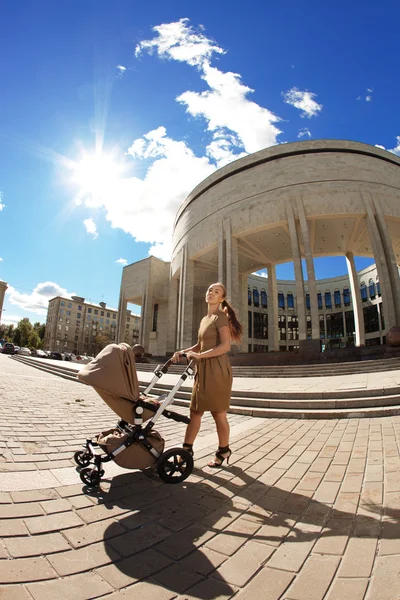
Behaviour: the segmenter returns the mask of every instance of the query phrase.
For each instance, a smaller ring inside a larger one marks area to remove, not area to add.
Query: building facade
[[[192,345],[196,339],[198,323],[204,312],[204,293],[207,285],[218,280],[225,282],[229,299],[238,312],[246,330],[239,351],[262,351],[320,349],[321,340],[336,339],[338,344],[362,346],[384,340],[387,330],[400,323],[400,158],[386,151],[360,143],[336,140],[318,140],[275,146],[238,160],[220,169],[197,186],[182,204],[174,221],[172,261],[167,264],[153,257],[125,267],[123,271],[119,308],[122,317],[118,326],[118,339],[124,332],[124,311],[129,301],[142,306],[141,343],[153,353],[161,354]],[[314,257],[345,256],[349,274],[343,278],[315,280]],[[295,281],[283,282],[276,279],[276,264],[293,261]],[[254,305],[253,273],[266,268],[263,294],[260,283],[258,307]],[[376,264],[370,271],[356,273],[354,256],[370,257]]]
[[[66,298],[58,296],[49,301],[45,332],[44,345],[45,350],[94,356],[108,343],[116,342],[118,311],[109,307],[103,302],[96,304],[85,302],[84,298],[76,296]],[[126,310],[125,321],[125,328],[120,340],[131,345],[138,343],[141,317],[133,314],[130,310]]]

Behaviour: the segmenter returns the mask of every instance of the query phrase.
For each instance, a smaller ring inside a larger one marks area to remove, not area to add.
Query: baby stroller
[[[101,465],[112,460],[121,467],[129,469],[145,469],[156,465],[159,476],[167,483],[178,483],[183,481],[191,474],[193,467],[193,459],[191,454],[182,448],[176,447],[164,451],[164,438],[153,428],[160,416],[188,424],[190,418],[166,409],[172,403],[175,395],[187,377],[194,374],[193,362],[189,363],[178,381],[170,392],[163,394],[156,400],[147,395],[157,382],[167,371],[172,361],[167,361],[163,366],[159,365],[154,372],[154,376],[144,392],[140,393],[135,364],[135,357],[129,344],[122,343],[108,345],[89,363],[78,372],[77,376],[80,381],[92,386],[106,403],[120,418],[115,428],[100,433],[95,440],[87,439],[82,451],[75,452],[74,459],[80,468],[81,481],[92,488],[98,486],[104,473]]]

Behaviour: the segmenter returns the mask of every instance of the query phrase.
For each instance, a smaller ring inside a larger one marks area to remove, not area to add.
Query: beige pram
[[[84,366],[77,374],[79,381],[92,386],[104,401],[121,419],[114,428],[100,433],[95,440],[87,439],[83,451],[76,452],[74,456],[75,461],[80,468],[81,481],[90,486],[98,486],[104,473],[101,464],[114,460],[119,466],[129,469],[145,469],[155,465],[161,478],[168,483],[178,483],[185,480],[191,474],[193,467],[193,459],[190,453],[181,448],[175,447],[164,451],[164,438],[153,428],[160,415],[184,423],[190,423],[189,417],[167,410],[168,405],[172,403],[175,395],[185,380],[194,373],[193,363],[189,363],[179,379],[170,392],[164,394],[156,399],[148,396],[149,392],[168,370],[171,360],[155,369],[153,378],[142,394],[140,392],[133,351],[127,343],[109,344],[89,363]]]

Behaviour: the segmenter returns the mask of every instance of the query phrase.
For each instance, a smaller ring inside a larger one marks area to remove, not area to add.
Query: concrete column
[[[299,328],[299,340],[307,340],[306,328],[306,316],[305,293],[301,257],[297,231],[293,208],[291,198],[287,202],[287,214],[288,222],[294,266],[297,298],[296,299]]]
[[[118,308],[118,316],[116,338],[116,343],[124,342],[125,334],[126,320],[127,302],[124,295],[123,287],[121,284],[121,289]],[[143,317],[142,319],[142,330],[143,328]],[[142,307],[142,315],[143,313],[143,305]]]
[[[152,313],[152,296],[150,286],[150,278],[144,286],[142,296],[142,326],[140,338],[140,342],[144,347],[146,352],[150,351],[149,350],[150,336]]]
[[[363,310],[360,292],[357,272],[355,267],[354,256],[352,252],[348,252],[346,255],[346,260],[348,271],[350,288],[352,299],[352,306],[354,315],[355,329],[355,346],[365,346],[365,331]]]
[[[366,219],[368,231],[378,274],[381,287],[381,295],[384,308],[386,331],[396,324],[396,318],[394,298],[390,279],[388,266],[382,242],[376,222],[372,200],[370,193],[362,193],[367,215]]]
[[[346,322],[345,315],[345,311],[342,312],[343,326],[343,333],[344,333],[343,337],[346,338],[347,338]]]
[[[218,280],[226,286],[226,244],[225,239],[224,224],[222,219],[220,220],[218,231]]]
[[[3,305],[6,289],[7,291],[8,286],[6,282],[4,281],[0,281],[0,324],[1,322],[3,310]]]
[[[271,263],[267,264],[268,278],[268,351],[278,351],[279,349],[278,313],[278,293],[277,286],[275,265]]]
[[[383,341],[382,326],[381,304],[380,302],[377,302],[376,306],[377,306],[378,317],[379,331],[380,343],[382,346]]]
[[[168,296],[168,309],[167,313],[168,317],[167,332],[167,354],[172,353],[178,348],[177,339],[178,304],[179,286],[179,280],[171,277],[170,278]]]
[[[239,307],[239,319],[243,326],[243,333],[242,342],[239,348],[241,352],[247,352],[248,350],[249,339],[248,324],[248,311],[252,308],[248,306],[248,298],[247,294],[248,286],[248,280],[247,275],[240,275],[239,280],[239,288],[240,296],[238,309]]]
[[[238,310],[240,305],[239,284],[239,264],[238,243],[236,238],[232,236],[230,217],[225,224],[225,247],[226,251],[225,255],[226,259],[226,286],[228,299],[234,308]]]
[[[180,273],[178,291],[178,300],[177,323],[177,327],[176,348],[181,350],[182,328],[182,314],[184,298],[184,278],[186,255],[186,245],[184,245],[181,250],[181,258]]]
[[[376,214],[376,222],[386,260],[390,284],[394,305],[395,321],[395,325],[400,325],[400,280],[396,257],[391,239],[390,238],[387,225],[384,216],[380,201],[372,195],[370,195]]]
[[[181,324],[181,338],[179,346],[181,348],[191,347],[194,343],[193,336],[193,320],[194,298],[194,269],[195,265],[194,261],[186,258],[185,265],[183,288],[183,296]],[[187,258],[187,249],[186,251],[186,256]]]
[[[308,285],[310,296],[310,301],[312,328],[312,339],[320,341],[319,332],[319,315],[317,297],[317,290],[315,272],[308,225],[306,219],[302,198],[298,196],[296,199],[296,203],[299,219],[301,234],[305,255],[308,279]]]

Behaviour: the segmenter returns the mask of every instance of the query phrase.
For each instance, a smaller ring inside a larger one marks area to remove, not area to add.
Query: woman
[[[243,328],[234,311],[226,300],[226,290],[223,284],[219,282],[208,287],[205,299],[208,305],[208,313],[200,323],[198,340],[197,344],[187,349],[175,352],[173,356],[173,362],[178,361],[181,354],[186,354],[189,359],[196,359],[197,365],[191,400],[190,413],[191,420],[186,431],[183,448],[193,454],[193,444],[200,428],[202,415],[206,411],[210,411],[216,423],[219,445],[214,460],[209,462],[208,466],[213,468],[220,467],[227,458],[227,464],[232,453],[229,447],[229,424],[227,418],[227,412],[230,402],[232,383],[232,371],[227,353],[230,349],[231,339],[240,343]]]

